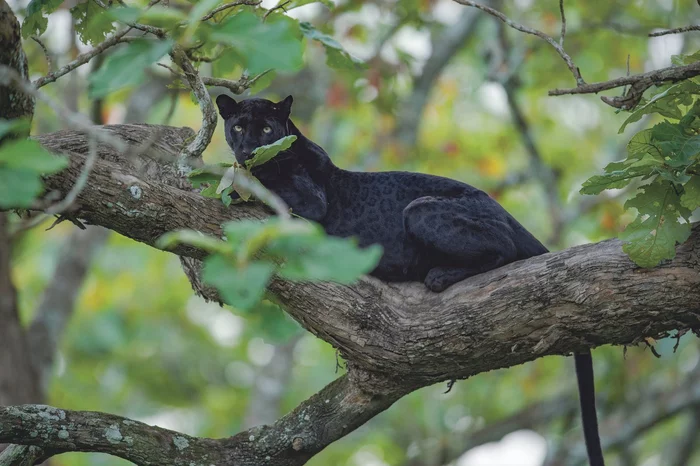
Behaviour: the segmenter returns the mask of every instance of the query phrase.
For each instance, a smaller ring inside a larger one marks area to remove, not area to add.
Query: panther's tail
[[[579,392],[581,413],[585,442],[590,464],[590,466],[604,466],[604,461],[598,428],[595,400],[594,377],[591,352],[587,352],[574,355]]]

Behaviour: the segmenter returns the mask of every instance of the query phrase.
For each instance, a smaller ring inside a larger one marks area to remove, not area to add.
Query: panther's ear
[[[275,104],[280,114],[284,120],[288,119],[291,112],[291,108],[293,101],[293,97],[290,95],[283,100]]]
[[[235,111],[237,106],[237,102],[232,98],[224,94],[220,94],[222,95],[217,96],[216,101],[217,107],[218,105],[220,115],[225,119],[229,118],[233,115]]]

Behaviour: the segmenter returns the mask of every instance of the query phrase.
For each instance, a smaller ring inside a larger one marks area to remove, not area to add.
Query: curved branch
[[[677,258],[654,269],[638,269],[622,251],[618,239],[581,246],[519,262],[464,281],[439,294],[430,293],[419,283],[387,284],[368,276],[351,286],[328,283],[294,283],[278,279],[271,281],[269,289],[284,306],[289,314],[311,332],[340,349],[351,366],[350,376],[361,378],[365,388],[381,391],[392,390],[398,385],[416,387],[514,365],[552,354],[566,354],[605,344],[634,344],[646,336],[656,336],[674,329],[700,327],[700,229],[696,226],[690,240],[678,248]],[[248,203],[228,209],[220,202],[182,189],[186,184],[172,171],[156,170],[157,177],[139,174],[110,149],[103,146],[100,154],[110,160],[97,161],[92,180],[78,198],[77,216],[151,245],[165,232],[182,228],[191,228],[218,236],[221,223],[237,219],[266,217],[270,211],[258,204]],[[65,131],[37,138],[50,150],[70,152],[71,168],[47,179],[48,187],[64,192],[74,183],[87,150],[85,137],[75,132]],[[105,128],[123,137],[146,139],[153,130],[182,141],[185,130],[165,127],[125,125]],[[201,260],[203,252],[180,246],[174,253]],[[374,378],[378,374],[396,375],[388,388],[384,377]]]

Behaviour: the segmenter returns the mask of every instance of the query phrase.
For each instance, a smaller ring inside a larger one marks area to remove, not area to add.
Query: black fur
[[[543,245],[494,200],[481,190],[459,181],[425,174],[404,172],[352,172],[336,167],[323,149],[301,134],[289,118],[292,101],[291,96],[277,103],[262,99],[248,99],[238,103],[228,96],[220,95],[216,102],[225,121],[226,140],[240,163],[244,163],[255,147],[272,142],[286,135],[293,134],[298,137],[291,148],[252,172],[264,185],[282,198],[297,215],[320,223],[328,234],[343,237],[356,236],[361,246],[379,243],[385,251],[378,265],[370,274],[386,281],[423,281],[430,290],[439,292],[462,280],[512,262],[549,252]],[[593,372],[586,364],[591,358],[590,353],[576,356],[587,444],[590,452],[600,451],[593,391]],[[602,455],[591,455],[592,466],[603,465]]]

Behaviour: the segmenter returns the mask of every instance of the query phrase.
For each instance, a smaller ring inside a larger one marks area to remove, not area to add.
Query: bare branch
[[[52,57],[48,50],[46,46],[39,37],[35,36],[31,36],[31,39],[37,43],[40,47],[44,53],[45,57],[47,61],[47,65],[49,72],[52,70],[53,66],[53,62]]]
[[[203,83],[208,86],[214,86],[227,88],[233,93],[239,95],[246,91],[249,88],[259,79],[271,71],[272,70],[267,70],[251,78],[245,75],[236,81],[221,78],[217,78],[204,76],[200,76]],[[169,66],[158,62],[158,65],[169,70],[173,75],[183,80],[186,85],[188,82],[185,75],[178,72]]]
[[[548,94],[554,96],[569,94],[586,94],[595,93],[624,86],[631,85],[626,95],[619,97],[612,97],[602,96],[601,100],[610,105],[617,108],[628,109],[634,108],[642,97],[644,91],[654,85],[658,85],[668,82],[674,82],[700,75],[700,61],[684,66],[674,66],[639,74],[598,83],[585,84],[575,88],[550,90]]]
[[[115,34],[89,51],[80,55],[74,60],[62,67],[58,70],[36,80],[33,83],[36,88],[40,88],[45,85],[56,81],[58,78],[87,63],[93,58],[113,46],[123,42],[124,37],[132,28],[127,28]]]
[[[648,34],[649,37],[658,37],[667,35],[687,32],[694,31],[700,31],[700,25],[688,25],[690,26],[681,27],[664,31],[654,32]]]
[[[261,4],[261,0],[241,0],[233,2],[224,4],[219,6],[203,17],[202,16],[201,21],[206,21],[212,18],[217,14],[222,11],[238,6],[244,5],[253,6],[257,6]]]
[[[171,53],[172,60],[183,70],[185,80],[197,99],[202,115],[202,124],[193,141],[182,150],[178,161],[179,169],[184,173],[188,172],[188,160],[200,158],[203,152],[209,144],[217,124],[217,114],[209,94],[199,74],[194,68],[183,49],[179,45],[175,45]]]
[[[566,63],[575,78],[577,85],[584,85],[585,83],[577,66],[576,67],[571,58],[565,51],[562,46],[551,37],[543,32],[517,23],[507,17],[501,12],[492,8],[479,3],[468,0],[454,0],[456,3],[477,8],[499,19],[512,28],[527,34],[534,35],[542,39],[552,46]]]
[[[563,48],[566,32],[566,20],[564,8],[564,0],[560,0],[559,2],[561,19],[561,29],[559,45]]]

